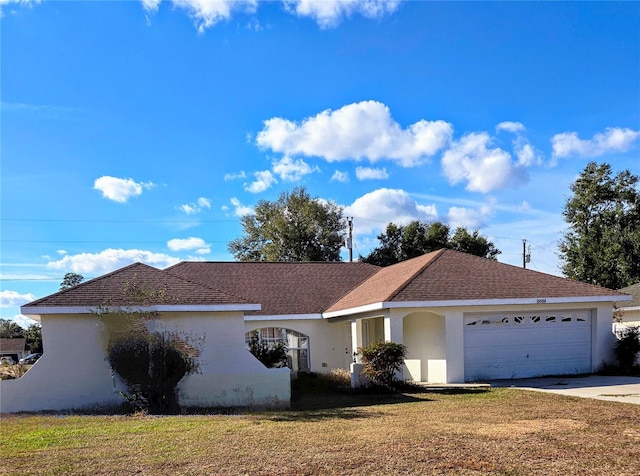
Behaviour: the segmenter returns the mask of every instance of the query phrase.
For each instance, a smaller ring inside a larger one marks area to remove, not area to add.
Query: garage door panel
[[[584,373],[591,371],[591,320],[589,311],[569,313],[564,313],[496,315],[465,316],[464,348],[465,356],[465,380],[522,378],[542,375]]]

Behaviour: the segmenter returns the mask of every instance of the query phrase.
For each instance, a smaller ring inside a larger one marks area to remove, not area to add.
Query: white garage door
[[[557,311],[559,312],[468,315],[464,317],[464,351],[465,379],[468,381],[521,378],[548,375],[573,374],[587,373],[591,371],[591,311]]]

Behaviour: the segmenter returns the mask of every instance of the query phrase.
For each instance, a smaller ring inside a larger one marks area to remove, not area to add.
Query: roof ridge
[[[428,255],[435,254],[435,256],[431,259],[430,259],[415,272],[396,288],[384,301],[390,301],[396,296],[404,289],[420,274],[426,269],[439,259],[448,249],[442,248],[437,250],[412,258],[413,259],[423,258]],[[395,263],[398,264],[403,263],[410,260],[406,260],[403,262]],[[393,265],[388,268],[390,268],[395,265]]]

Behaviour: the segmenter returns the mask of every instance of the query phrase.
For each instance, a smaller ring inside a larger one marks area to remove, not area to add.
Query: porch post
[[[351,322],[351,332],[352,346],[353,352],[357,352],[359,348],[363,345],[362,319],[357,319]],[[360,357],[358,354],[356,357],[356,362],[360,363]]]
[[[464,383],[464,323],[463,312],[459,311],[445,311],[445,346],[446,368],[446,383]]]
[[[384,316],[384,337],[385,341],[396,342],[394,343],[403,344],[403,324],[404,312],[393,309],[389,309]]]

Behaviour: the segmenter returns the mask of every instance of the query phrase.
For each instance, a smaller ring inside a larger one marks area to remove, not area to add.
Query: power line
[[[173,220],[139,219],[135,220],[113,219],[59,219],[37,218],[0,218],[0,221],[25,222],[47,222],[76,223],[190,223],[195,224],[206,223],[239,222],[239,219],[211,220]]]

